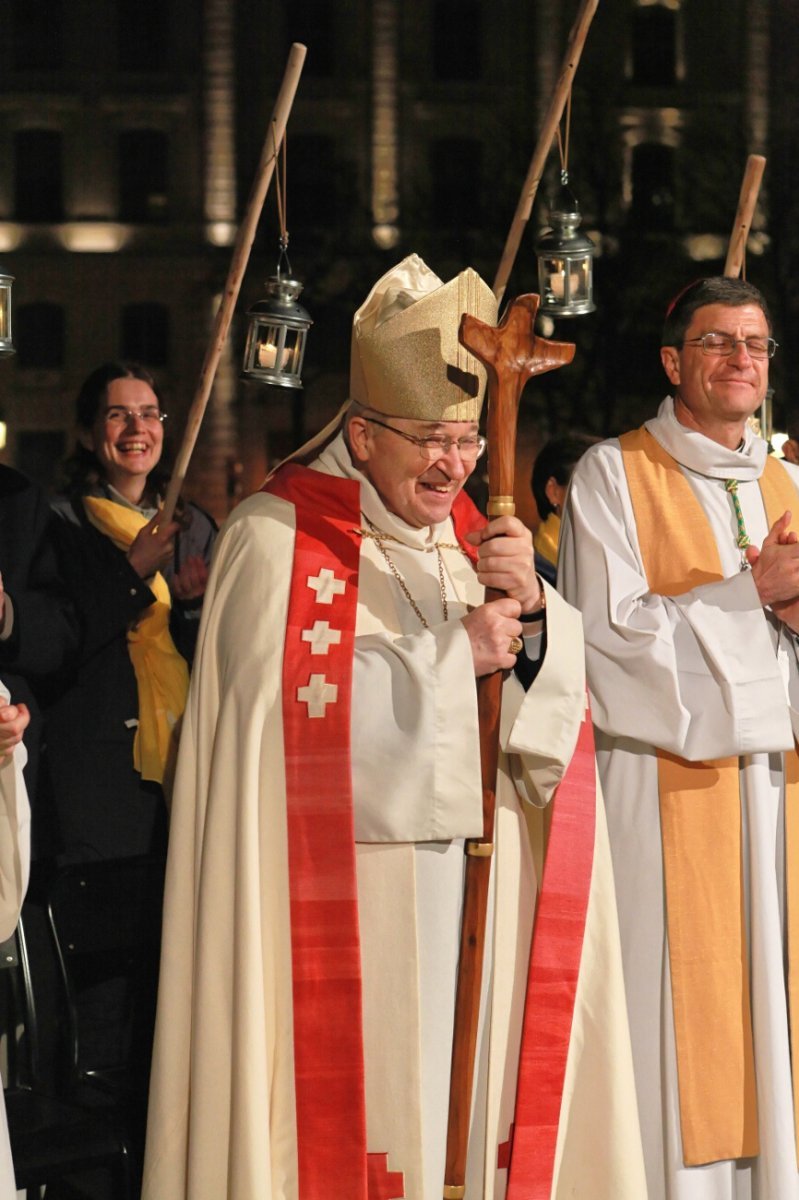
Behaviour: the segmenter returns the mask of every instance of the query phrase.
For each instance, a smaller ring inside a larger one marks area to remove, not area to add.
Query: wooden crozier
[[[503,673],[498,671],[477,681],[483,801],[483,837],[466,841],[465,887],[455,1011],[447,1143],[444,1200],[461,1200],[465,1195],[465,1178],[481,986],[487,903],[493,848],[501,695]],[[489,518],[515,514],[513,495],[517,417],[522,391],[530,378],[572,362],[575,345],[549,341],[534,334],[534,322],[539,302],[538,295],[523,295],[512,302],[499,326],[493,327],[466,313],[461,319],[459,341],[484,364],[488,371]],[[489,589],[485,600],[497,599],[503,594]]]

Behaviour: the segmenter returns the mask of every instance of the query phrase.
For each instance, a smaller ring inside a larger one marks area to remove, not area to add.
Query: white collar
[[[691,429],[679,422],[674,413],[674,402],[672,396],[667,396],[661,405],[656,417],[645,422],[645,426],[663,448],[681,465],[699,474],[712,478],[728,479],[734,478],[740,481],[757,480],[764,470],[768,450],[767,442],[755,435],[747,423],[745,427],[743,444],[736,449],[730,449],[719,444],[698,431]]]

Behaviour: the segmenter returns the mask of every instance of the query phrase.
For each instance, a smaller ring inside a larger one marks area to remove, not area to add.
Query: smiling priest
[[[350,401],[335,422],[232,514],[217,546],[183,732],[171,825],[160,996],[144,1185],[145,1200],[442,1200],[445,1146],[466,839],[483,835],[476,678],[505,671],[496,825],[466,1187],[467,1200],[580,1196],[590,1200],[642,1200],[645,1191],[607,838],[585,706],[582,636],[578,614],[535,576],[530,532],[510,515],[485,522],[462,490],[486,446],[478,428],[485,371],[457,340],[462,313],[495,323],[496,299],[475,272],[467,269],[445,285],[413,254],[381,278],[354,317]],[[532,954],[537,890],[529,817],[556,793],[567,825],[554,825]],[[486,603],[486,586],[505,594]]]

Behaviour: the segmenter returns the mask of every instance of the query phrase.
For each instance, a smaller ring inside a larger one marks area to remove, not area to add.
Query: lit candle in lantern
[[[285,350],[278,355],[278,349],[271,341],[258,345],[258,366],[268,369],[282,369],[285,358]]]

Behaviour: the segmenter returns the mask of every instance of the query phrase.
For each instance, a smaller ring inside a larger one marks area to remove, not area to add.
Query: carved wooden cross
[[[483,807],[483,838],[467,840],[465,884],[454,1028],[445,1177],[443,1200],[458,1200],[465,1196],[465,1175],[481,985],[487,902],[493,844],[502,672],[478,679],[478,710],[480,730]],[[529,378],[568,364],[574,356],[575,345],[550,341],[535,335],[534,322],[540,297],[528,293],[512,302],[499,326],[493,327],[466,313],[461,320],[459,339],[487,368],[489,400],[487,427],[489,447],[489,518],[515,514],[513,495],[517,417],[521,394]],[[500,593],[490,591],[485,599],[495,599]]]
[[[534,323],[539,303],[537,294],[519,296],[511,303],[501,323],[495,327],[486,324],[470,314],[463,314],[459,335],[461,343],[485,365],[489,375],[487,431],[489,446],[489,497],[488,516],[492,517],[514,512],[513,489],[517,419],[522,391],[530,377],[556,369],[571,362],[575,352],[575,344],[550,341],[535,334]]]

